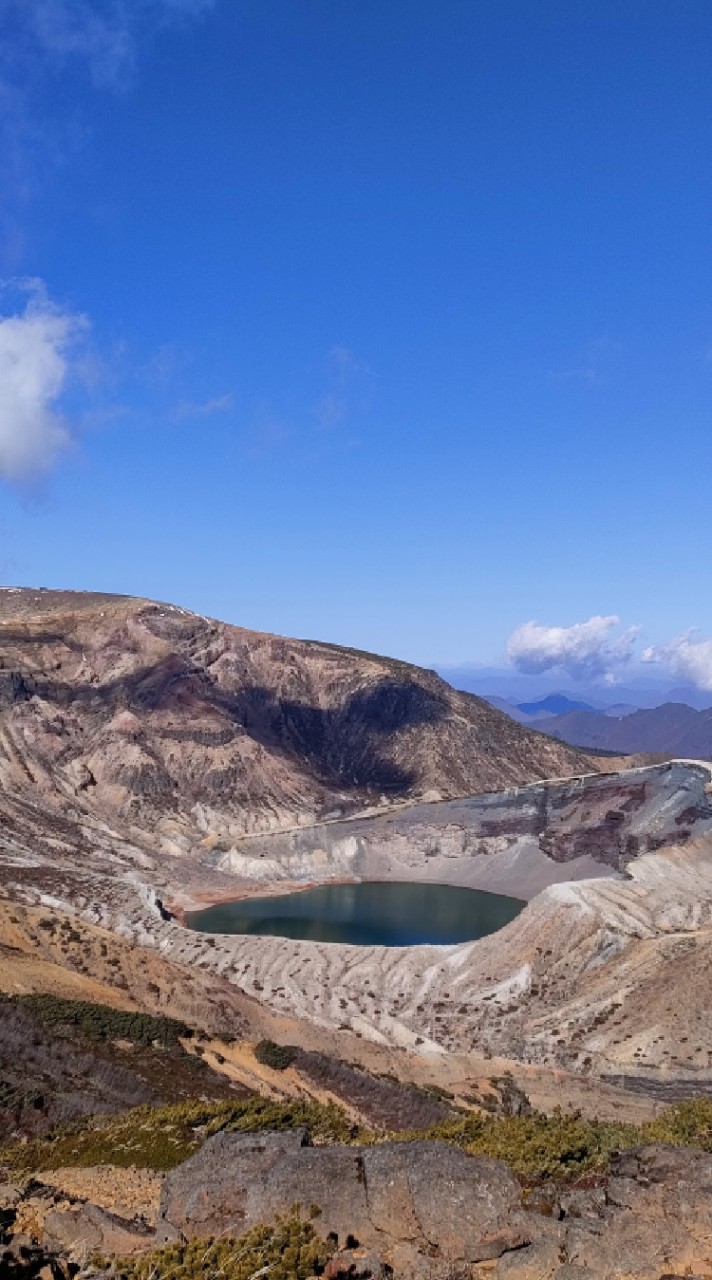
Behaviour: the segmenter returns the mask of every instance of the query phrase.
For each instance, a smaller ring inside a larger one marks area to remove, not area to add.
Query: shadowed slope
[[[233,837],[248,831],[277,829],[429,793],[451,797],[555,775],[596,770],[597,759],[516,725],[478,698],[454,691],[434,673],[392,660],[315,642],[290,640],[228,626],[173,607],[128,597],[7,589],[0,593],[0,781],[5,792],[43,804],[60,816],[75,817],[77,810],[107,819],[200,838],[212,833]]]

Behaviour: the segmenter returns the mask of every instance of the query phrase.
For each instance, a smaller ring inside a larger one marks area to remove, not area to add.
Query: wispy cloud
[[[378,376],[345,345],[335,345],[325,352],[318,364],[316,386],[320,393],[314,396],[302,385],[294,386],[284,381],[279,395],[261,396],[255,400],[245,422],[247,451],[251,458],[272,458],[276,455],[301,456],[316,460],[330,453],[353,447],[355,440],[353,429],[370,409],[373,380]],[[224,407],[233,407],[229,396],[206,402],[205,412]],[[275,383],[280,381],[278,369],[275,373]]]
[[[145,51],[161,30],[209,11],[216,0],[0,0],[0,243],[0,271],[19,272],[25,253],[23,219],[28,202],[47,184],[48,176],[65,164],[83,147],[91,133],[91,121],[72,93],[66,100],[54,92],[54,81],[61,76],[69,77],[71,89],[87,78],[99,91],[126,92],[134,81]]]
[[[130,82],[135,72],[140,42],[160,27],[184,18],[196,16],[212,7],[214,0],[104,0],[103,4],[95,0],[4,0],[4,18],[12,34],[16,52],[45,61],[52,69],[63,69],[69,65],[85,64],[96,86],[121,90]]]
[[[0,477],[13,484],[26,484],[52,469],[72,440],[72,426],[60,409],[62,394],[81,364],[80,344],[88,326],[86,318],[50,302],[42,283],[37,280],[22,280],[3,287],[3,298],[11,307],[0,315]]]
[[[281,453],[287,448],[294,445],[296,434],[294,426],[285,418],[274,412],[268,403],[262,402],[256,406],[248,428],[246,456],[254,460],[271,459],[273,455]]]
[[[712,691],[712,639],[700,638],[698,632],[692,630],[677,637],[665,645],[648,647],[642,654],[643,661],[650,663],[664,663],[676,677],[689,681],[703,691]]]
[[[618,343],[608,337],[602,337],[585,345],[572,362],[568,365],[551,370],[550,376],[556,380],[587,382],[593,384],[601,383],[610,371],[622,349]]]
[[[630,661],[639,631],[637,627],[626,628],[615,640],[610,637],[620,625],[620,618],[614,615],[604,616],[596,615],[587,620],[567,627],[544,625],[534,621],[524,622],[510,635],[507,646],[508,656],[519,671],[529,674],[538,674],[550,670],[559,669],[576,679],[587,678],[603,678],[613,683],[618,669]]]
[[[361,375],[376,376],[368,366],[358,358],[351,348],[342,344],[334,344],[329,351],[329,361],[342,377]]]
[[[199,417],[207,417],[230,411],[234,405],[234,400],[231,392],[223,395],[200,402],[180,401],[175,410],[175,417],[179,419],[186,419]]]
[[[376,375],[346,345],[336,344],[330,350],[327,357],[327,370],[326,387],[314,407],[314,417],[318,430],[326,432],[331,431],[345,423],[355,409],[366,407],[370,391],[370,382]]]
[[[321,430],[328,431],[335,429],[345,418],[347,410],[347,404],[344,398],[329,391],[320,399],[315,407],[315,417],[317,425]]]

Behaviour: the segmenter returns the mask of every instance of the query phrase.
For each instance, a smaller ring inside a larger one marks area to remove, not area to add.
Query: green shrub
[[[290,1045],[281,1045],[269,1039],[264,1039],[257,1043],[254,1049],[254,1055],[259,1063],[272,1069],[279,1071],[284,1070],[293,1064],[298,1054],[297,1046]]]
[[[178,1043],[179,1038],[190,1036],[191,1032],[185,1023],[169,1017],[126,1011],[86,1001],[59,998],[50,994],[14,996],[16,1004],[28,1009],[45,1025],[54,1027],[61,1026],[74,1027],[89,1038],[96,1040],[121,1039],[144,1045],[157,1043],[164,1047],[169,1047]]]
[[[421,1134],[398,1135],[399,1139],[417,1137],[439,1138],[457,1144],[472,1154],[484,1155],[501,1160],[527,1179],[564,1178],[586,1173],[607,1171],[612,1151],[647,1143],[660,1142],[712,1150],[712,1099],[702,1098],[679,1103],[666,1109],[652,1121],[639,1125],[586,1119],[578,1113],[569,1114],[557,1109],[549,1115],[538,1112],[500,1117],[473,1112],[435,1126]]]
[[[587,1120],[578,1114],[566,1114],[557,1109],[551,1116],[537,1113],[488,1119],[481,1134],[466,1149],[504,1161],[517,1172],[528,1177],[541,1178],[575,1176],[585,1172],[604,1171],[608,1166],[612,1151],[621,1147],[634,1145],[638,1137],[635,1126]]]
[[[399,1140],[420,1137],[443,1140],[460,1146],[471,1154],[484,1155],[501,1160],[526,1179],[576,1176],[585,1172],[605,1171],[611,1152],[621,1146],[630,1146],[641,1140],[639,1130],[633,1125],[614,1124],[585,1119],[579,1114],[566,1114],[557,1109],[552,1115],[537,1113],[501,1117],[473,1112],[435,1126],[421,1133],[397,1135]]]
[[[205,1239],[172,1244],[146,1255],[115,1260],[112,1273],[120,1280],[215,1280],[251,1280],[256,1276],[268,1275],[271,1280],[305,1280],[322,1271],[332,1251],[316,1234],[311,1222],[302,1220],[296,1207],[288,1216],[277,1218],[273,1225],[255,1227],[238,1238]]]
[[[664,1110],[655,1119],[641,1126],[640,1141],[648,1143],[657,1142],[669,1143],[675,1145],[690,1145],[698,1147],[708,1152],[712,1151],[712,1098],[698,1098],[684,1101]]]

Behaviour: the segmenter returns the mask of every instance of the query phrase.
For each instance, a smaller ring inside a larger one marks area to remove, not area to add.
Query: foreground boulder
[[[525,1195],[513,1173],[499,1161],[474,1156],[439,1141],[388,1143],[372,1147],[310,1147],[305,1133],[217,1134],[197,1154],[167,1176],[163,1188],[157,1230],[158,1242],[214,1236],[237,1235],[300,1204],[305,1213],[318,1206],[317,1230],[344,1250],[363,1251],[407,1280],[450,1280],[455,1276],[509,1280],[666,1280],[676,1276],[712,1276],[712,1155],[697,1150],[660,1145],[637,1148],[614,1156],[609,1177],[598,1186],[579,1188],[552,1183]]]
[[[219,1134],[208,1140],[200,1151],[168,1176],[163,1189],[157,1232],[159,1242],[198,1236],[239,1235],[252,1226],[286,1212],[297,1202],[307,1213],[313,1204],[320,1210],[317,1226],[322,1236],[335,1236],[346,1249],[361,1246],[378,1253],[397,1270],[417,1265],[419,1259],[430,1259],[429,1271],[437,1275],[433,1261],[472,1263],[495,1259],[532,1241],[545,1224],[522,1210],[520,1186],[511,1172],[499,1162],[469,1155],[440,1141],[423,1141],[358,1148],[345,1146],[315,1148],[307,1145],[305,1134]]]

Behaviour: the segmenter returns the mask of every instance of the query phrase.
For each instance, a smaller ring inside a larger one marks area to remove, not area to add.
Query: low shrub
[[[653,1120],[641,1126],[641,1134],[640,1141],[648,1143],[657,1142],[669,1143],[675,1145],[689,1145],[698,1147],[708,1152],[712,1152],[712,1099],[704,1097],[684,1101],[664,1110]]]
[[[163,1016],[126,1011],[91,1002],[61,998],[47,994],[14,996],[15,1003],[28,1009],[45,1025],[55,1027],[65,1026],[75,1028],[93,1040],[122,1039],[145,1045],[157,1043],[163,1047],[177,1045],[179,1038],[192,1035],[190,1028],[179,1020]]]
[[[297,1047],[290,1045],[282,1045],[268,1039],[264,1039],[257,1043],[254,1049],[254,1056],[260,1064],[278,1071],[285,1070],[294,1063],[298,1053]]]
[[[112,1274],[118,1280],[215,1280],[251,1280],[256,1276],[269,1275],[270,1280],[305,1280],[321,1272],[333,1250],[318,1237],[311,1222],[302,1219],[296,1207],[289,1215],[277,1219],[272,1225],[255,1227],[238,1238],[198,1239],[185,1243],[175,1243],[146,1255],[113,1260]]]
[[[558,1109],[549,1115],[538,1112],[500,1117],[473,1112],[431,1128],[424,1133],[397,1136],[440,1138],[459,1145],[472,1154],[484,1155],[501,1160],[526,1179],[570,1178],[585,1173],[607,1171],[612,1151],[655,1142],[697,1147],[712,1152],[712,1099],[700,1098],[679,1103],[664,1110],[653,1120],[641,1125],[585,1119],[580,1113],[565,1113]]]
[[[550,1115],[536,1113],[488,1119],[481,1133],[466,1147],[470,1151],[503,1160],[516,1172],[529,1178],[542,1179],[576,1176],[588,1172],[603,1172],[608,1166],[612,1151],[621,1147],[634,1145],[639,1138],[635,1126],[587,1120],[578,1114],[566,1114],[557,1109]]]
[[[432,1127],[421,1133],[399,1134],[398,1139],[420,1137],[443,1140],[460,1146],[470,1154],[484,1155],[501,1160],[527,1180],[573,1177],[588,1172],[606,1171],[612,1151],[623,1146],[632,1146],[641,1140],[639,1129],[632,1125],[615,1124],[584,1119],[580,1114],[566,1114],[557,1109],[550,1115],[536,1112],[502,1117],[474,1112]]]

